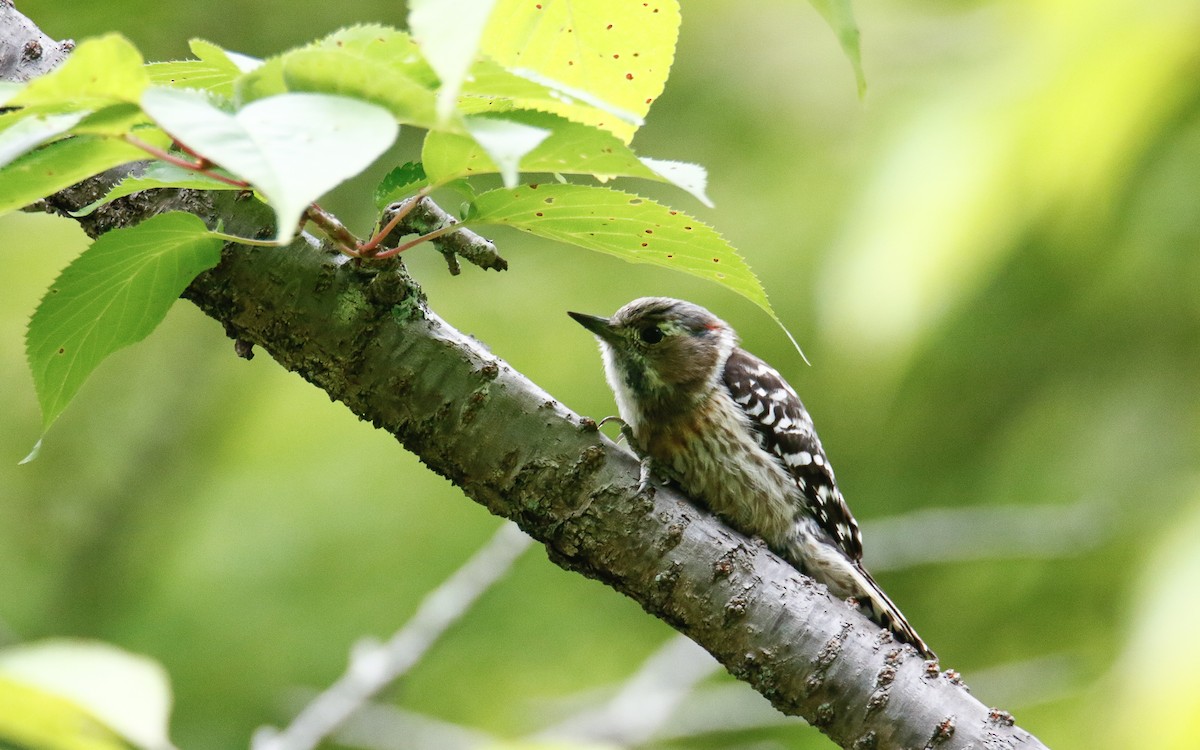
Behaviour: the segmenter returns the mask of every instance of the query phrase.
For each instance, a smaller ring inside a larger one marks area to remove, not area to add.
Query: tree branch
[[[431,240],[445,258],[451,274],[458,275],[461,271],[458,261],[459,256],[480,268],[501,271],[508,269],[507,261],[499,255],[493,243],[468,229],[459,229]],[[459,222],[455,218],[427,197],[422,196],[411,199],[415,203],[409,208],[406,201],[387,206],[383,213],[384,224],[400,210],[408,210],[403,219],[383,241],[388,244],[396,244],[403,235],[413,233],[423,235],[442,230]]]
[[[44,34],[32,21],[16,10],[12,0],[0,0],[0,80],[15,82],[24,82],[49,71],[66,59],[75,46],[73,40],[55,41]]]
[[[183,295],[220,323],[231,338],[255,345],[377,427],[388,431],[434,471],[450,479],[472,498],[541,541],[556,564],[607,583],[703,646],[735,676],[750,683],[783,713],[802,716],[845,748],[1042,748],[1036,738],[1014,726],[1008,714],[980,705],[951,672],[943,674],[819,586],[761,546],[738,535],[670,489],[639,496],[637,459],[599,433],[594,421],[572,413],[535,384],[440,319],[399,261],[366,263],[349,259],[303,234],[287,248],[225,247],[221,264],[199,276]],[[269,236],[272,214],[264,205],[231,194],[173,190],[146,192],[113,203],[78,221],[94,236],[166,210],[185,210],[240,237]],[[62,213],[82,207],[105,189],[102,177],[47,198],[47,205]]]

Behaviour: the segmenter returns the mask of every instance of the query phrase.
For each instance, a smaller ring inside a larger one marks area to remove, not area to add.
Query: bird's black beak
[[[585,328],[603,340],[609,341],[613,340],[615,334],[609,319],[602,317],[582,313],[567,311],[569,316]]]

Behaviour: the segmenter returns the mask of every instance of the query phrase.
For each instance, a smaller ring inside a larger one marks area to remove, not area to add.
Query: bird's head
[[[617,395],[622,414],[630,422],[623,399],[633,399],[641,413],[656,406],[668,408],[708,392],[712,383],[720,376],[725,362],[737,343],[736,335],[729,325],[702,307],[680,300],[662,297],[638,298],[618,310],[611,318],[568,312],[571,317],[597,336],[600,342],[609,381]]]

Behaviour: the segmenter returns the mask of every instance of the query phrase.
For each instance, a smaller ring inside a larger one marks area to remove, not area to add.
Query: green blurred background
[[[417,250],[409,263],[437,311],[581,413],[601,417],[614,411],[594,344],[563,311],[607,312],[644,293],[686,297],[716,310],[741,332],[747,346],[780,366],[812,410],[845,492],[866,530],[867,562],[923,635],[984,703],[1006,709],[1053,748],[1197,747],[1200,649],[1193,631],[1200,609],[1200,6],[1193,0],[1055,0],[857,3],[869,91],[862,101],[832,33],[805,2],[688,3],[673,76],[634,145],[643,155],[697,161],[709,167],[715,211],[647,184],[625,186],[670,201],[713,224],[745,254],[814,365],[807,368],[767,316],[739,297],[691,278],[497,231],[510,272],[449,277],[436,253]],[[244,747],[256,725],[287,721],[294,690],[329,684],[356,638],[389,635],[500,523],[381,434],[263,356],[244,363],[216,324],[181,302],[151,339],[113,357],[84,387],[31,466],[15,466],[38,436],[40,420],[23,356],[23,325],[47,285],[85,243],[70,221],[20,214],[0,219],[6,275],[0,302],[0,386],[8,395],[0,437],[0,638],[9,643],[63,635],[99,638],[162,661],[175,685],[173,740],[184,749]],[[556,568],[538,547],[386,699],[409,709],[508,738],[561,718],[568,702],[621,683],[672,634],[619,594]],[[398,3],[297,0],[83,3],[24,0],[17,6],[57,39],[121,30],[153,60],[185,57],[191,36],[262,57],[356,21],[405,22]],[[816,730],[796,724],[664,741],[669,747],[829,747]],[[370,176],[327,202],[360,230],[370,223]],[[412,158],[412,136],[395,153],[395,162]]]

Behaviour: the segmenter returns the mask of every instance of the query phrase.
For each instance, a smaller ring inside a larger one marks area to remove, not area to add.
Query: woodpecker
[[[803,573],[826,585],[834,596],[854,600],[865,615],[929,659],[937,658],[863,566],[860,529],[843,497],[809,415],[793,388],[769,364],[738,346],[739,338],[728,324],[696,304],[664,297],[634,299],[609,318],[571,312],[567,314],[599,339],[606,374],[633,449],[648,463],[653,473],[678,485],[683,491],[739,531],[758,538]]]

